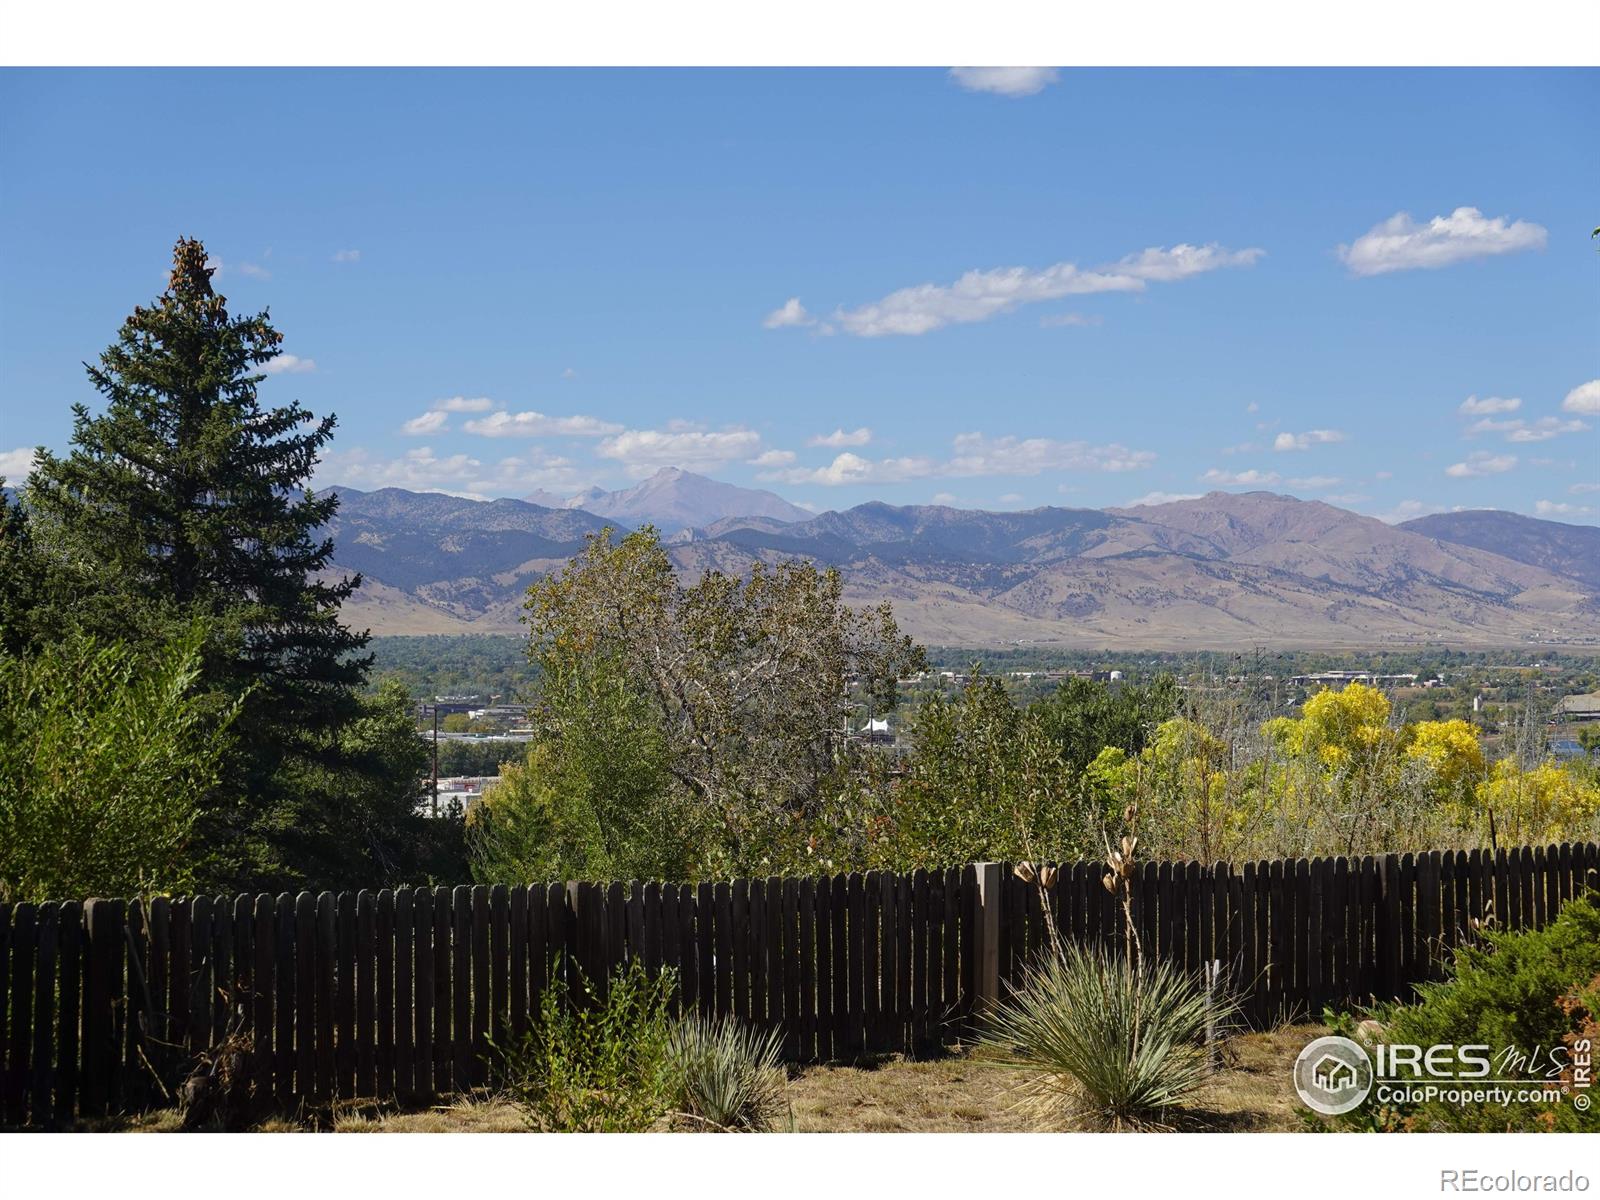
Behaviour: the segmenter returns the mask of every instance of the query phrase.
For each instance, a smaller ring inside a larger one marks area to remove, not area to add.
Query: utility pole
[[[439,813],[438,797],[439,788],[438,747],[439,723],[439,711],[437,701],[431,706],[433,723],[432,752],[431,807],[433,817],[437,817]]]

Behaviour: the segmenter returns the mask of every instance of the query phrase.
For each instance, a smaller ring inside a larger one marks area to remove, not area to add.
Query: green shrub
[[[559,986],[544,990],[538,1019],[530,1032],[502,1052],[507,1091],[533,1129],[548,1132],[642,1132],[657,1126],[672,1108],[678,1077],[670,1051],[674,1023],[667,1008],[676,982],[671,971],[650,977],[637,962],[613,974],[603,995],[591,982],[585,981],[586,1002],[573,1004]]]
[[[1557,919],[1538,931],[1490,932],[1479,946],[1465,946],[1456,953],[1450,979],[1421,986],[1418,1003],[1393,1008],[1382,1039],[1385,1043],[1488,1045],[1492,1056],[1509,1047],[1549,1052],[1571,1041],[1587,1021],[1591,1028],[1600,1015],[1600,906],[1593,894],[1568,902]],[[1375,1116],[1370,1102],[1340,1121],[1346,1127],[1410,1130],[1480,1131],[1600,1130],[1600,1116],[1592,1107],[1585,1113],[1566,1101],[1553,1105],[1537,1102],[1466,1104],[1434,1102],[1392,1106]]]
[[[677,1077],[677,1112],[695,1127],[724,1131],[767,1131],[785,1106],[780,1036],[774,1031],[760,1031],[727,1019],[691,1017],[680,1022],[671,1034],[670,1051]]]
[[[1103,949],[1066,942],[1060,953],[1034,968],[990,1018],[980,1040],[986,1051],[1027,1072],[1026,1099],[1043,1125],[1066,1123],[1094,1129],[1169,1128],[1178,1108],[1208,1077],[1203,1038],[1209,1014],[1202,988],[1168,964],[1135,963]],[[1209,1017],[1220,1022],[1232,1014],[1232,1002],[1215,999]]]

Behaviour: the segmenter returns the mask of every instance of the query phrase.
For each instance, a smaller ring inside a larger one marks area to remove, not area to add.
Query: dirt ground
[[[897,1057],[862,1066],[821,1066],[802,1069],[788,1081],[789,1112],[778,1128],[798,1132],[1020,1132],[1040,1128],[1016,1103],[1016,1073],[958,1052],[921,1062]],[[1237,1037],[1227,1044],[1223,1068],[1184,1115],[1183,1128],[1213,1131],[1291,1131],[1303,1128],[1289,1074],[1295,1057],[1307,1042],[1327,1031],[1316,1025],[1295,1025]],[[320,1129],[347,1132],[520,1132],[526,1129],[518,1110],[503,1098],[484,1096],[461,1099],[425,1109],[404,1110],[388,1104],[352,1102],[298,1119],[273,1118],[255,1127],[260,1133]],[[151,1113],[101,1128],[151,1132],[176,1131],[179,1116],[170,1110]]]

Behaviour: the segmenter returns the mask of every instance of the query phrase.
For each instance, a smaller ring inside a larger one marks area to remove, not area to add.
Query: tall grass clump
[[[1153,964],[1099,947],[1064,942],[1040,964],[1029,969],[1021,983],[990,1016],[980,1042],[990,1054],[1026,1072],[1025,1102],[1042,1125],[1108,1130],[1172,1128],[1177,1109],[1204,1083],[1209,1072],[1203,1038],[1208,1023],[1226,1016],[1232,1005],[1214,999],[1209,1008],[1202,988],[1168,964]]]
[[[761,1031],[730,1020],[689,1017],[674,1028],[668,1048],[677,1074],[677,1114],[692,1127],[722,1131],[758,1132],[768,1130],[785,1107],[785,1076],[781,1063],[781,1039],[776,1031]]]
[[[546,1132],[645,1132],[657,1126],[673,1107],[679,1075],[671,1053],[674,1024],[668,1007],[676,982],[671,971],[652,977],[636,962],[613,973],[604,992],[585,980],[585,1001],[574,1004],[559,986],[544,990],[536,1023],[524,1037],[503,1050],[506,1090],[531,1128]]]

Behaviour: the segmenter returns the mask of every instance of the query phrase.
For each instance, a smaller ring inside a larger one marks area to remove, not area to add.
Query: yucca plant
[[[1179,1108],[1208,1078],[1207,1054],[1202,1039],[1209,1018],[1217,1022],[1234,1011],[1230,1002],[1213,998],[1209,1005],[1203,989],[1169,964],[1143,962],[1100,948],[1065,942],[1039,965],[1028,970],[1019,987],[990,1014],[980,1040],[987,1053],[1027,1073],[1024,1101],[1042,1125],[1108,1130],[1172,1128]]]
[[[673,1031],[668,1051],[677,1078],[679,1115],[693,1127],[724,1131],[766,1131],[785,1107],[784,1092],[785,1076],[780,1062],[781,1042],[776,1031],[763,1031],[726,1019],[691,1017],[680,1021]]]

